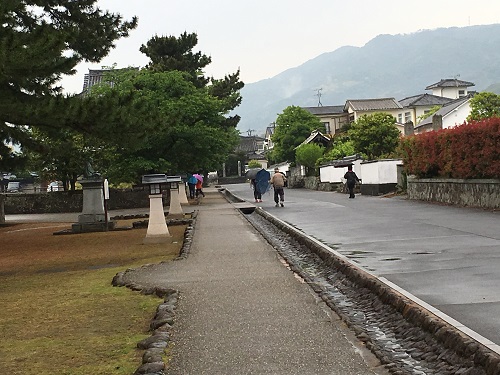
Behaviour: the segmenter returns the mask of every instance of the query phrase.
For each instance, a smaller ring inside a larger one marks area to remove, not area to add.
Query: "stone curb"
[[[145,295],[155,295],[164,300],[157,308],[155,315],[150,323],[151,336],[137,343],[137,348],[144,351],[141,364],[134,373],[134,375],[164,375],[166,366],[164,359],[165,351],[169,344],[170,340],[170,331],[174,323],[175,317],[175,311],[179,296],[179,291],[174,289],[155,287],[147,287],[132,283],[125,282],[125,276],[127,273],[156,266],[156,264],[147,264],[135,269],[128,269],[115,275],[112,280],[112,286],[122,287],[124,286]],[[191,219],[175,224],[188,224],[184,236],[183,244],[179,255],[175,260],[185,259],[188,255],[191,248],[192,242],[198,211],[194,211]]]

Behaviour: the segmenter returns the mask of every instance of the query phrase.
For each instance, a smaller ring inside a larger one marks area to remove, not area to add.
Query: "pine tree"
[[[72,118],[73,113],[66,111],[78,105],[74,97],[66,97],[61,94],[62,88],[56,85],[63,75],[75,73],[74,67],[81,61],[97,62],[107,55],[117,39],[128,35],[129,31],[137,26],[137,18],[125,22],[120,15],[101,10],[96,6],[97,0],[27,0],[23,1],[13,0],[3,0],[0,4],[0,127],[5,127],[7,123],[17,126],[64,126],[71,125],[78,127],[78,118]]]

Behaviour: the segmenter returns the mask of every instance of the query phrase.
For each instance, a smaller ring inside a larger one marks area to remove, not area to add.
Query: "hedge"
[[[400,151],[406,173],[415,175],[420,178],[439,177],[465,179],[500,178],[500,118],[496,117],[468,123],[452,128],[439,130],[402,138],[400,145]]]

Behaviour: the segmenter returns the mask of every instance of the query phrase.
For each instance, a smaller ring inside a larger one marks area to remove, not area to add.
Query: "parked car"
[[[20,182],[16,181],[9,181],[7,187],[7,192],[10,193],[19,192],[20,188]]]
[[[52,181],[54,182],[50,182],[47,187],[47,192],[62,191],[63,191],[63,187],[61,182],[59,181]]]

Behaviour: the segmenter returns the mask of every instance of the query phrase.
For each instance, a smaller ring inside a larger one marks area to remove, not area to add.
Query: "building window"
[[[323,126],[324,124],[326,134],[330,134],[331,132],[330,126],[330,122],[323,122]]]
[[[411,112],[405,112],[405,123],[407,123],[411,121]]]
[[[401,123],[402,125],[403,121],[403,116],[400,112],[400,114],[398,114],[398,118],[397,119],[398,123]]]
[[[458,91],[459,97],[463,97],[467,95],[466,94],[465,90],[460,90]]]

